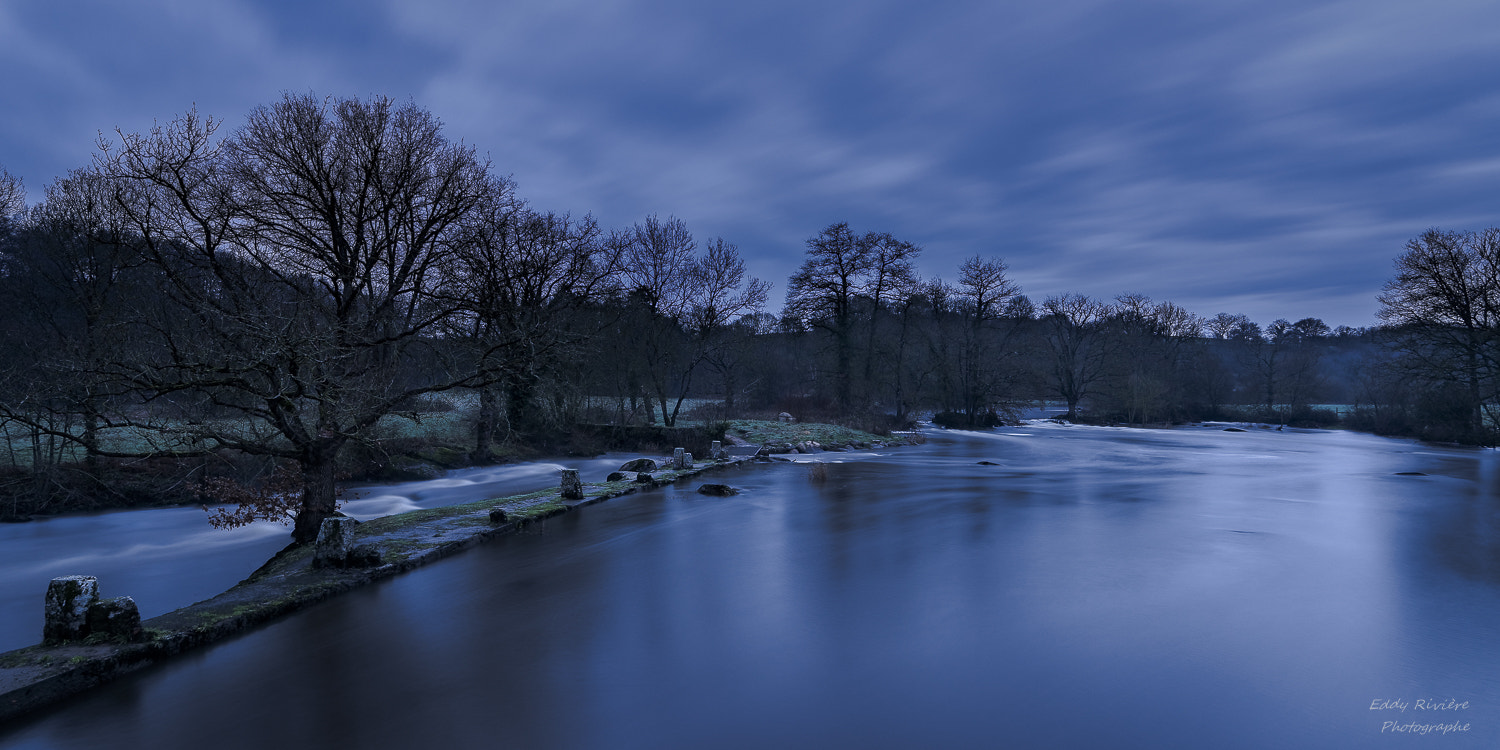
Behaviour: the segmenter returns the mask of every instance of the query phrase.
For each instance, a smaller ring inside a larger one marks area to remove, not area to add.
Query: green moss
[[[29,647],[22,649],[10,652],[0,658],[0,668],[13,669],[28,666],[35,664],[38,658],[38,650],[34,647]]]
[[[398,562],[410,559],[415,553],[436,547],[439,543],[419,541],[414,539],[393,539],[382,543],[382,550],[386,559]]]
[[[534,520],[551,516],[565,511],[566,507],[561,501],[552,501],[533,505],[515,510],[508,510],[506,515],[517,520]]]
[[[356,530],[356,536],[366,537],[390,533],[448,518],[455,518],[478,514],[486,514],[491,508],[529,502],[556,495],[555,491],[547,490],[516,496],[488,499],[464,504],[417,510],[371,520],[359,525]]]

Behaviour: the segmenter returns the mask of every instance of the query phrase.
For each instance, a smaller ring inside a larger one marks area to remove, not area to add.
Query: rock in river
[[[621,465],[619,471],[624,472],[647,472],[656,470],[658,466],[654,460],[647,458],[639,458],[627,462]]]

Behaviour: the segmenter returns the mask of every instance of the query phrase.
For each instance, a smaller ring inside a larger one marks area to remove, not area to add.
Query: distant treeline
[[[18,180],[0,171],[0,422],[10,465],[3,497],[44,496],[149,461],[201,469],[258,455],[265,481],[215,485],[250,509],[240,518],[294,516],[296,539],[307,542],[336,506],[336,481],[353,454],[375,462],[398,448],[389,423],[469,405],[463,450],[473,462],[491,461],[508,444],[552,439],[582,424],[663,424],[782,412],[888,430],[929,412],[949,426],[985,426],[1012,419],[1025,404],[1043,399],[1065,403],[1069,419],[1148,425],[1207,419],[1251,419],[1326,426],[1340,417],[1316,404],[1351,404],[1348,424],[1381,432],[1477,443],[1493,443],[1500,298],[1496,230],[1466,234],[1431,230],[1409,244],[1384,295],[1381,328],[1332,330],[1314,317],[1259,325],[1240,315],[1203,316],[1131,293],[1105,301],[1071,293],[1035,301],[1024,295],[1000,258],[976,256],[962,262],[951,282],[917,276],[918,245],[834,223],[810,239],[779,314],[768,312],[769,284],[747,276],[738,248],[721,237],[700,242],[681,219],[650,217],[628,228],[601,228],[593,218],[533,209],[472,147],[448,141],[434,115],[412,104],[292,95],[256,110],[231,134],[194,112],[152,130],[104,140],[94,163],[46,187],[44,200],[28,208]]]

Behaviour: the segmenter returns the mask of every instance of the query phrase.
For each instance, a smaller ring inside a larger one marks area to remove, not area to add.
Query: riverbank
[[[372,519],[356,527],[356,543],[372,545],[380,553],[380,564],[365,568],[313,568],[311,547],[288,547],[244,581],[217,596],[143,622],[147,638],[139,643],[84,642],[55,646],[38,645],[0,654],[0,724],[17,720],[49,704],[177,655],[233,636],[342,593],[409,571],[490,539],[517,531],[532,523],[602,501],[678,482],[708,471],[729,469],[762,451],[756,447],[731,449],[735,457],[683,469],[652,472],[649,481],[638,481],[634,472],[621,479],[586,484],[582,500],[564,500],[556,489],[420,510]],[[829,442],[814,447],[807,438],[796,444],[767,441],[766,452],[814,452],[822,448],[867,447],[874,442],[891,445],[920,441],[920,435],[883,437],[820,425],[783,425],[760,432],[731,430],[731,441],[745,442],[744,435],[760,438],[822,437]],[[504,512],[504,521],[492,521],[492,511]],[[103,591],[106,596],[132,593],[128,591]]]

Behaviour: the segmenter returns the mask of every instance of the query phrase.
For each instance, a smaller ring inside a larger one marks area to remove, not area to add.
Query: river
[[[684,486],[626,497],[555,519],[101,689],[0,735],[2,748],[174,747],[901,748],[1367,748],[1387,743],[1460,748],[1500,746],[1500,469],[1493,451],[1451,449],[1344,432],[1117,429],[1039,424],[982,433],[936,432],[925,446],[811,457],[829,462],[821,480],[804,465],[751,465],[720,475],[746,492],[731,498],[705,498]],[[1412,733],[1444,724],[1453,728],[1444,737]]]

